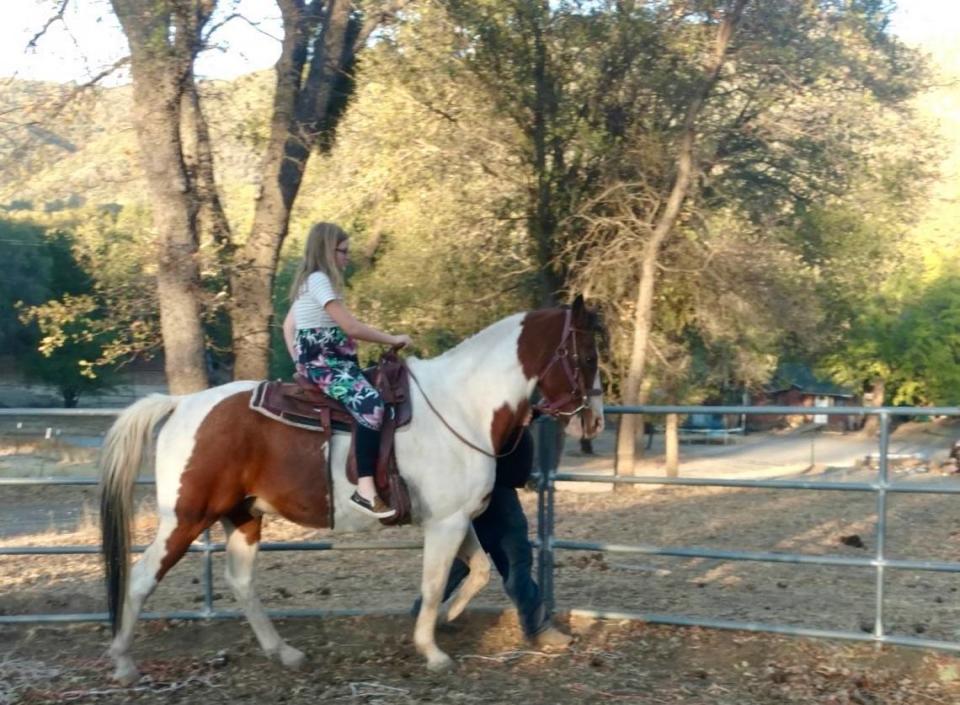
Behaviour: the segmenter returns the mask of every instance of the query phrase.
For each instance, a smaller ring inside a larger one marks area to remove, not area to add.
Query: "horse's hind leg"
[[[448,601],[446,611],[446,621],[452,621],[457,618],[472,599],[489,581],[490,573],[490,562],[485,552],[479,542],[473,527],[469,526],[463,541],[456,556],[468,564],[469,570],[467,577]]]
[[[227,537],[226,546],[226,579],[251,626],[258,641],[268,657],[277,657],[285,667],[297,668],[301,666],[305,658],[303,653],[285,643],[266,614],[254,590],[253,584],[255,563],[260,542],[261,518],[242,510],[221,519]]]
[[[119,626],[109,648],[109,653],[115,664],[114,679],[123,684],[131,684],[139,678],[139,673],[131,656],[130,651],[137,619],[145,601],[153,592],[166,572],[181,558],[192,542],[206,527],[185,527],[178,524],[175,518],[161,519],[155,538],[132,568]]]
[[[440,603],[453,560],[464,539],[469,526],[469,519],[465,516],[455,515],[437,523],[433,523],[424,527],[423,573],[421,590],[422,594],[422,604],[417,619],[414,634],[414,642],[417,649],[427,659],[429,670],[442,670],[452,666],[452,661],[448,655],[438,648],[435,641],[435,629]]]

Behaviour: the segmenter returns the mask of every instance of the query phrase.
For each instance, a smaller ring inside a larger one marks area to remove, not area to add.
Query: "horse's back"
[[[233,511],[248,498],[258,498],[291,521],[312,526],[329,526],[331,513],[328,489],[328,473],[324,472],[326,448],[323,435],[275,422],[249,408],[250,395],[258,382],[240,381],[215,387],[184,397],[158,438],[157,472],[158,502],[174,507],[178,514],[185,512],[223,515]]]
[[[212,410],[226,398],[250,390],[255,386],[255,382],[239,381],[206,389],[179,397],[176,409],[167,420],[157,436],[156,473],[158,501],[164,503],[165,499],[175,498],[176,494],[179,489],[179,479],[195,451],[195,443],[199,429]]]

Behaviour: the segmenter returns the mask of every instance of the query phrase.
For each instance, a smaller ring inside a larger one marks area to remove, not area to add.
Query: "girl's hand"
[[[405,334],[394,336],[393,347],[400,349],[407,346],[412,345],[412,338]]]

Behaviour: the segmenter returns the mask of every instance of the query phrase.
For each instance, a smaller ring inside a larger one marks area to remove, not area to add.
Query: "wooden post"
[[[674,413],[666,414],[665,443],[665,464],[667,477],[674,478],[678,476],[679,451],[678,432],[679,425],[678,420],[678,414]]]

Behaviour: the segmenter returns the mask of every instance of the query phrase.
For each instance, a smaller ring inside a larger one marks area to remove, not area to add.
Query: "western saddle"
[[[380,495],[397,512],[393,516],[379,520],[384,524],[393,525],[410,523],[410,501],[405,482],[399,474],[394,451],[394,436],[396,429],[409,424],[412,417],[412,405],[409,392],[409,375],[405,364],[393,350],[385,352],[376,366],[366,369],[364,373],[378,391],[384,403],[384,420],[381,429],[380,447],[375,476],[375,484]],[[263,381],[253,391],[250,401],[250,408],[274,420],[303,429],[323,434],[325,443],[329,443],[330,437],[334,429],[350,431],[352,436],[347,468],[347,479],[353,483],[357,483],[355,421],[342,405],[321,392],[309,379],[297,373],[292,384],[279,381]],[[327,464],[326,458],[321,458],[320,463]]]

